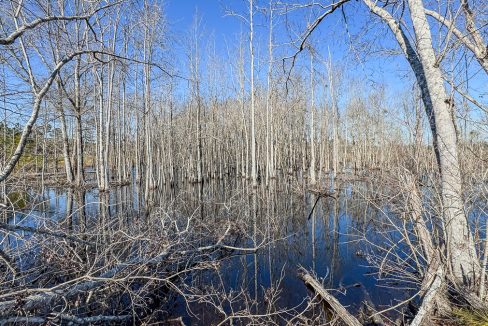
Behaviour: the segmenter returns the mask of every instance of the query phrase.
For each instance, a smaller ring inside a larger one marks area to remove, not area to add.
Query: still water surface
[[[374,268],[370,267],[365,255],[369,248],[361,240],[364,233],[371,240],[383,241],[375,235],[378,214],[356,190],[357,185],[346,183],[335,185],[334,197],[319,198],[307,190],[302,181],[292,178],[277,181],[268,187],[261,186],[254,190],[243,180],[230,180],[206,183],[202,186],[189,184],[183,187],[155,190],[154,203],[167,213],[187,217],[206,219],[221,223],[228,221],[243,221],[249,238],[239,245],[252,247],[254,240],[258,244],[261,238],[272,242],[254,254],[237,256],[223,261],[220,266],[219,277],[210,274],[202,276],[202,283],[223,286],[226,291],[246,289],[252,299],[262,300],[266,289],[279,283],[281,294],[277,304],[281,307],[294,307],[304,303],[308,290],[297,276],[297,271],[301,267],[314,272],[334,294],[338,300],[352,311],[357,311],[365,300],[375,305],[378,310],[394,305],[408,293],[404,290],[395,290],[378,281]],[[137,215],[142,204],[143,197],[135,185],[114,188],[110,193],[107,206],[96,188],[75,194],[65,189],[46,188],[41,198],[44,202],[27,211],[18,211],[8,222],[35,227],[45,219],[62,221],[69,215],[75,224],[81,208],[88,218],[96,219],[103,212],[111,217],[123,215],[129,219]],[[187,305],[177,300],[173,309],[174,316],[183,315],[188,323],[205,324],[213,319],[205,305],[190,304],[191,314],[187,310]],[[10,237],[10,245],[21,245],[18,238]],[[320,186],[330,190],[331,185]]]

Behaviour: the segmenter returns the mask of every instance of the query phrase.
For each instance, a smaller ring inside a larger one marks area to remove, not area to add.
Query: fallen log
[[[114,322],[120,322],[129,319],[133,318],[133,316],[131,315],[119,315],[109,316],[99,315],[88,317],[78,317],[65,314],[61,314],[57,316],[55,316],[59,319],[70,322],[76,324],[82,325],[83,324],[103,323]]]
[[[0,316],[4,316],[16,310],[27,311],[31,311],[51,306],[52,302],[61,299],[67,300],[81,294],[103,285],[107,282],[113,281],[114,277],[127,270],[134,269],[137,265],[144,264],[155,264],[163,262],[166,260],[171,253],[167,251],[165,251],[146,261],[140,259],[136,259],[126,263],[122,263],[115,266],[107,271],[96,277],[88,276],[86,280],[80,282],[75,284],[70,288],[61,288],[57,286],[53,289],[44,289],[39,293],[30,295],[23,298],[17,298],[12,300],[0,302]],[[67,286],[71,285],[68,282]]]
[[[20,324],[24,325],[39,324],[44,324],[47,322],[45,318],[39,317],[32,317],[14,316],[16,317],[12,317],[1,319],[0,320],[0,326],[7,325],[11,325]]]
[[[438,310],[443,310],[447,309],[447,304],[442,296],[442,286],[445,279],[445,274],[444,265],[441,260],[439,252],[435,252],[435,254],[432,258],[423,280],[420,291],[420,295],[424,298],[410,326],[419,326],[425,324],[426,319],[431,315],[437,305]]]
[[[67,301],[81,294],[87,293],[110,282],[115,282],[117,277],[123,277],[124,274],[129,274],[143,265],[149,266],[164,263],[169,259],[178,257],[182,258],[187,257],[192,257],[197,254],[211,253],[217,250],[229,250],[251,252],[255,252],[257,248],[238,248],[226,245],[221,243],[228,234],[231,228],[229,226],[225,232],[220,238],[216,244],[196,248],[187,250],[179,250],[175,248],[169,247],[162,251],[152,258],[135,258],[127,262],[118,264],[96,276],[94,275],[87,275],[76,280],[78,283],[67,282],[52,288],[42,289],[38,289],[38,293],[32,294],[25,297],[16,297],[13,299],[5,301],[0,301],[0,317],[8,316],[14,312],[20,311],[27,312],[50,307],[57,301],[62,300]],[[134,275],[135,278],[146,275]],[[35,289],[30,290],[35,292]]]
[[[327,291],[318,280],[313,277],[307,270],[301,269],[298,274],[300,279],[304,281],[306,285],[310,286],[329,306],[331,310],[337,314],[343,321],[346,325],[351,326],[362,326],[358,319],[348,312],[345,308],[334,296],[330,295]]]
[[[416,315],[410,326],[418,326],[423,325],[424,320],[430,316],[434,308],[436,302],[436,298],[440,289],[441,289],[443,277],[443,273],[439,272],[434,275],[434,279],[430,286]]]
[[[70,325],[74,324],[81,325],[85,324],[102,323],[117,322],[121,322],[125,320],[133,318],[133,316],[129,315],[108,316],[100,315],[88,317],[78,317],[65,314],[61,314],[51,317],[47,317],[33,316],[29,317],[21,316],[16,316],[0,319],[0,326],[6,325],[21,324],[27,325],[32,324],[49,324],[53,322],[59,320],[64,322],[61,324],[66,324]]]

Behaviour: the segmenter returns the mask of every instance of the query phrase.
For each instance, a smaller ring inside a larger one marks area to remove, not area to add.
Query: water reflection
[[[344,305],[350,305],[352,310],[359,308],[359,304],[365,299],[378,306],[389,305],[397,295],[391,289],[379,288],[375,279],[367,274],[372,271],[361,253],[365,250],[357,240],[372,227],[370,222],[376,214],[366,201],[354,191],[350,184],[327,183],[327,188],[335,193],[335,197],[321,197],[306,190],[303,181],[291,178],[284,180],[276,180],[267,187],[252,188],[244,179],[227,179],[195,185],[187,184],[180,187],[169,186],[158,189],[151,189],[152,194],[147,195],[136,184],[114,188],[109,192],[100,192],[96,189],[82,190],[44,188],[45,201],[28,212],[19,212],[10,217],[10,222],[36,227],[40,221],[47,219],[64,223],[69,230],[85,231],[91,223],[102,227],[110,222],[129,225],[132,219],[141,219],[154,208],[175,216],[187,217],[191,216],[219,223],[230,221],[239,225],[245,234],[236,246],[258,246],[263,240],[271,244],[256,252],[222,261],[219,275],[194,275],[193,281],[197,280],[202,285],[220,282],[227,291],[245,289],[257,303],[263,300],[265,290],[281,279],[281,294],[278,304],[282,307],[293,307],[301,303],[307,294],[306,289],[296,275],[299,266],[314,271],[319,278],[324,278],[325,287],[339,289],[334,294]],[[194,304],[191,309],[201,316],[207,309]],[[184,314],[186,306],[182,304],[177,313]],[[150,202],[151,208],[144,205]]]

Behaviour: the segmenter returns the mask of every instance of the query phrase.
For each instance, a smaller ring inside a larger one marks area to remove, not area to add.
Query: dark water
[[[367,192],[367,185],[355,185],[348,183],[336,184],[334,192],[336,198],[318,198],[307,190],[302,181],[291,178],[284,180],[277,180],[268,187],[261,186],[254,190],[243,180],[231,180],[206,183],[203,187],[189,184],[177,189],[171,188],[155,190],[152,200],[161,210],[176,216],[196,218],[223,224],[227,221],[241,222],[247,235],[238,245],[248,248],[262,241],[268,243],[255,253],[236,256],[221,261],[218,273],[203,273],[193,276],[191,281],[227,291],[244,289],[250,298],[260,302],[264,299],[264,292],[272,286],[278,286],[281,292],[277,303],[278,307],[294,307],[303,305],[308,291],[297,275],[300,266],[315,273],[336,298],[354,312],[359,309],[363,301],[368,301],[380,310],[398,303],[409,292],[404,289],[394,289],[378,279],[366,256],[370,249],[362,240],[365,235],[369,241],[384,242],[384,238],[377,234],[377,223],[381,216],[360,193]],[[44,201],[28,210],[18,211],[9,221],[13,223],[30,226],[37,226],[48,220],[77,222],[81,215],[87,219],[97,219],[100,215],[132,217],[138,214],[144,197],[135,185],[113,188],[109,195],[101,194],[95,189],[76,194],[63,189],[45,188],[42,196],[36,198],[38,202]],[[190,313],[182,300],[177,300],[173,308],[173,316],[185,316],[185,321],[195,324],[206,324],[215,319],[215,313],[204,304],[189,303]],[[10,245],[15,246],[21,245],[21,239],[9,237]],[[330,184],[320,186],[330,190]],[[33,195],[41,191],[32,191]]]

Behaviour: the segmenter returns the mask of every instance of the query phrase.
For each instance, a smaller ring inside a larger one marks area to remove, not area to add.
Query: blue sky
[[[337,11],[328,17],[315,32],[311,40],[321,57],[326,60],[330,51],[334,64],[347,67],[348,76],[365,82],[366,87],[374,87],[379,84],[386,84],[389,92],[401,92],[410,90],[413,81],[410,68],[402,55],[386,54],[385,47],[389,52],[398,51],[398,47],[391,33],[382,23],[372,19],[364,5],[359,2],[352,2],[347,4],[344,13]],[[248,4],[247,0],[166,0],[165,7],[170,29],[178,34],[189,30],[192,24],[194,14],[197,10],[202,19],[203,30],[201,44],[205,44],[211,40],[216,44],[216,52],[224,56],[227,52],[228,43],[233,44],[242,31],[247,38],[247,28],[238,17],[225,16],[225,8],[229,8],[247,17]],[[285,27],[285,16],[277,17],[278,22],[275,28],[275,35],[276,43],[283,43],[277,47],[275,55],[277,59],[295,53],[292,46],[283,44],[291,39],[290,35],[304,30],[307,19],[313,18],[318,12],[312,13],[307,9],[301,9],[288,16],[289,27]],[[255,44],[256,52],[262,54],[262,61],[266,61],[267,21],[263,14],[255,14]],[[488,80],[483,72],[474,75],[470,82],[474,94],[478,96],[486,95]],[[308,65],[308,55],[305,51],[299,56],[298,64]],[[255,1],[258,6],[268,6],[268,0]],[[434,34],[437,27],[433,22],[432,29]],[[473,63],[473,71],[478,69],[477,64]],[[343,20],[347,16],[347,23]]]
[[[352,1],[345,6],[344,13],[337,11],[328,17],[313,34],[311,41],[322,60],[327,60],[330,52],[334,66],[343,68],[347,75],[345,80],[353,79],[356,85],[361,84],[365,91],[385,84],[387,93],[398,99],[401,93],[410,92],[413,81],[411,70],[403,56],[387,54],[384,49],[399,51],[390,31],[382,23],[372,19],[362,2]],[[226,7],[248,17],[248,0],[165,0],[163,7],[169,27],[168,33],[180,43],[175,51],[177,67],[184,75],[188,75],[185,65],[187,64],[185,54],[182,48],[184,41],[179,42],[190,31],[196,11],[202,19],[200,45],[203,53],[209,44],[215,44],[217,56],[222,58],[223,69],[228,69],[228,47],[235,46],[241,32],[246,42],[248,29],[239,18],[225,15]],[[275,59],[280,62],[283,57],[291,55],[296,50],[290,45],[285,43],[305,29],[307,20],[313,19],[320,11],[312,13],[307,9],[302,9],[288,15],[289,26],[285,26],[285,15],[277,16],[274,36],[276,40]],[[255,47],[258,57],[256,73],[263,83],[266,70],[268,25],[266,16],[258,12],[255,16]],[[487,99],[481,99],[481,95],[488,95],[488,80],[486,74],[479,72],[469,83],[474,88],[471,95],[477,96],[480,101],[487,103]],[[309,54],[305,50],[299,57],[296,70],[301,67],[309,68]],[[357,95],[359,90],[346,84],[344,97]],[[257,4],[266,7],[269,0],[255,0]],[[325,72],[324,66],[315,68]],[[480,69],[475,62],[474,69]]]
[[[165,6],[167,10],[167,16],[171,25],[173,25],[173,28],[184,30],[192,24],[194,14],[198,10],[199,14],[203,16],[205,26],[208,30],[216,32],[218,34],[227,35],[239,32],[239,22],[235,19],[231,17],[224,17],[224,2],[217,0],[167,0]],[[239,1],[226,1],[234,7],[239,7]]]
[[[392,91],[397,92],[409,89],[412,81],[405,78],[410,71],[405,59],[400,56],[378,54],[373,47],[379,45],[395,49],[395,44],[389,34],[386,38],[384,33],[388,31],[380,24],[381,28],[360,40],[359,44],[361,48],[351,52],[351,44],[355,43],[358,48],[356,36],[368,23],[367,10],[354,2],[345,8],[344,16],[349,17],[345,24],[342,12],[337,11],[328,17],[314,33],[310,40],[323,60],[327,60],[330,52],[334,65],[347,66],[347,73],[356,79],[363,80],[368,87],[375,87],[381,84],[388,84],[388,88]],[[247,26],[237,17],[225,15],[226,7],[248,17],[248,0],[167,0],[165,4],[167,19],[169,23],[169,29],[180,35],[190,30],[196,11],[201,16],[203,32],[201,42],[204,45],[212,40],[217,46],[216,52],[226,57],[228,44],[235,43],[241,32],[247,37]],[[275,15],[276,24],[274,36],[277,44],[275,56],[277,60],[294,53],[294,48],[286,43],[290,41],[293,33],[299,33],[305,29],[306,21],[314,18],[318,12],[311,12],[306,9],[294,11],[289,17],[289,27],[285,26],[285,15]],[[264,15],[257,13],[255,17],[255,43],[256,53],[261,54],[261,62],[264,66],[267,55],[268,21]],[[298,67],[302,64],[308,67],[309,58],[307,52],[303,52],[299,57],[297,63]],[[266,0],[257,2],[258,6],[266,6],[270,3]],[[376,52],[370,55],[363,55],[365,46],[367,51]]]

